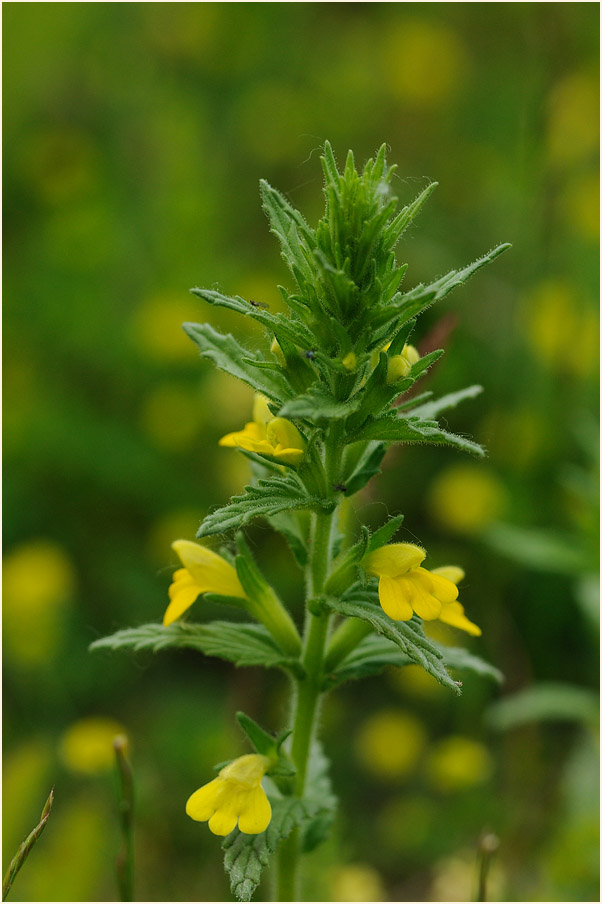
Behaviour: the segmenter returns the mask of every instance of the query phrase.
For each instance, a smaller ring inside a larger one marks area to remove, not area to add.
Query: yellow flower
[[[171,544],[185,566],[175,572],[169,590],[170,603],[164,615],[163,623],[166,627],[181,616],[195,601],[200,594],[210,592],[227,596],[239,597],[245,599],[246,595],[238,578],[235,568],[220,556],[199,544],[185,540],[178,540]]]
[[[404,345],[401,354],[391,357],[388,363],[386,382],[390,385],[398,381],[407,375],[410,371],[412,366],[420,360],[420,356],[416,348],[412,345]]]
[[[425,620],[439,619],[444,604],[449,604],[457,598],[458,590],[454,583],[446,577],[431,572],[420,566],[426,555],[425,550],[413,544],[401,543],[385,546],[367,555],[363,560],[366,570],[379,577],[379,600],[384,611],[394,620],[410,620],[415,613]]]
[[[243,430],[227,434],[219,440],[219,445],[229,447],[237,447],[253,452],[269,456],[274,459],[294,465],[298,465],[303,459],[306,449],[306,443],[294,424],[286,419],[277,417],[273,418],[267,403],[267,398],[256,394],[253,413],[253,421],[246,424]]]
[[[349,372],[353,372],[355,370],[357,363],[357,357],[353,351],[350,351],[342,360],[342,364],[345,369]]]
[[[248,754],[238,758],[222,769],[216,778],[193,793],[186,803],[186,813],[193,819],[201,822],[209,820],[209,829],[216,835],[228,835],[235,827],[237,823],[240,831],[246,834],[259,834],[268,827],[271,817],[271,807],[266,794],[261,785],[261,781],[270,765],[268,758],[258,754]]]
[[[469,620],[465,615],[463,606],[457,599],[451,602],[443,604],[441,612],[438,619],[454,627],[461,629],[474,636],[481,636],[482,632],[480,628]],[[457,566],[444,566],[432,570],[431,574],[439,576],[450,581],[456,585],[464,578],[464,571]]]

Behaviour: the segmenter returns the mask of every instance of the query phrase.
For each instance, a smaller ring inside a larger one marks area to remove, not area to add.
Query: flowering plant
[[[172,544],[183,565],[174,574],[163,622],[121,631],[92,645],[98,649],[188,647],[244,665],[282,668],[292,679],[290,723],[274,736],[241,712],[237,717],[255,751],[222,766],[218,776],[190,795],[185,811],[224,838],[225,862],[235,895],[249,901],[271,854],[278,853],[278,900],[296,900],[298,859],[326,838],[337,805],[330,786],[327,761],[316,738],[316,720],[322,696],[342,682],[377,673],[385,667],[418,664],[456,694],[461,690],[447,669],[475,671],[499,678],[496,669],[460,648],[443,648],[424,634],[422,622],[439,619],[476,636],[481,633],[457,599],[462,570],[456,566],[425,568],[426,550],[409,543],[390,543],[404,518],[396,515],[373,533],[363,526],[357,538],[347,535],[338,516],[340,504],[361,490],[378,472],[387,449],[394,443],[438,443],[480,456],[484,451],[475,442],[445,430],[436,416],[482,391],[475,385],[433,400],[431,392],[407,395],[414,384],[443,353],[441,349],[422,355],[408,342],[418,316],[508,247],[503,244],[467,267],[405,292],[399,289],[408,266],[396,264],[395,247],[437,183],[433,183],[397,214],[384,147],[358,173],[351,151],[341,174],[327,142],[322,159],[327,210],[315,229],[271,185],[261,182],[264,207],[294,281],[294,290],[280,289],[288,314],[272,313],[264,305],[212,290],[192,289],[200,299],[255,319],[267,332],[266,351],[252,352],[208,324],[183,324],[203,356],[257,392],[252,421],[221,439],[220,445],[236,448],[249,459],[253,480],[242,493],[204,518],[197,540],[235,532],[235,554],[183,539]],[[306,612],[302,633],[251,555],[242,528],[259,516],[284,535],[305,578]],[[253,620],[200,622],[181,620],[201,594],[243,608]]]

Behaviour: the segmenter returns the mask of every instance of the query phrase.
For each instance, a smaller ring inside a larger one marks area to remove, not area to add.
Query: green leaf
[[[275,515],[265,517],[266,519],[276,531],[282,534],[285,538],[298,564],[303,568],[307,564],[308,552],[308,531],[303,532],[299,519],[304,517],[304,512],[281,512]]]
[[[195,287],[189,292],[217,307],[224,307],[242,314],[255,320],[273,332],[277,332],[294,344],[302,348],[306,348],[312,345],[314,337],[304,324],[298,320],[287,317],[280,313],[272,314],[256,302],[248,301],[239,296],[227,296],[217,291]]]
[[[463,284],[476,272],[488,263],[492,261],[511,246],[508,242],[497,247],[468,266],[460,270],[453,270],[427,286],[420,284],[410,291],[402,295],[400,299],[386,306],[375,319],[375,326],[380,326],[401,315],[406,320],[415,317],[431,305],[445,297],[457,286]]]
[[[390,665],[400,667],[414,663],[407,654],[402,652],[398,645],[383,636],[376,634],[370,634],[361,641],[324,679],[323,690],[329,690],[349,680],[355,680],[377,674]]]
[[[260,187],[263,203],[263,207],[268,217],[272,231],[280,241],[282,252],[282,257],[300,286],[304,280],[311,284],[314,277],[311,261],[311,252],[317,247],[314,234],[300,213],[290,205],[282,195],[264,180],[260,180]]]
[[[153,652],[173,648],[184,648],[193,649],[209,656],[214,656],[231,661],[237,666],[250,666],[279,667],[299,672],[299,663],[286,655],[280,650],[265,627],[261,625],[221,621],[216,621],[205,624],[176,623],[166,627],[160,624],[148,624],[133,628],[124,629],[94,642],[89,646],[92,651],[107,649],[113,651],[127,649],[136,651],[149,650]]]
[[[367,552],[372,552],[387,544],[392,538],[400,527],[404,519],[404,515],[401,514],[393,517],[370,536],[367,549]]]
[[[263,868],[267,867],[280,842],[286,838],[296,826],[311,827],[311,822],[322,814],[334,809],[335,800],[326,788],[327,777],[324,772],[327,762],[315,744],[310,760],[306,794],[302,799],[294,797],[282,797],[274,787],[269,795],[272,808],[272,817],[266,831],[258,835],[243,834],[237,828],[225,838],[222,846],[225,852],[224,864],[229,876],[232,893],[241,901],[249,902],[260,881]]]
[[[388,666],[401,667],[414,664],[414,661],[393,642],[384,636],[370,633],[325,678],[324,690],[329,690],[348,680],[355,680],[377,674]],[[446,667],[461,671],[468,671],[499,683],[503,683],[503,676],[500,671],[479,657],[462,648],[445,647],[431,640],[432,647],[439,651]]]
[[[483,447],[476,443],[461,436],[444,431],[435,420],[424,420],[410,415],[406,417],[396,417],[386,416],[374,420],[362,428],[357,439],[404,443],[416,442],[421,443],[450,445],[467,452],[481,456],[486,455]]]
[[[439,413],[450,408],[454,408],[461,402],[466,399],[473,398],[481,394],[483,387],[479,385],[473,385],[462,390],[450,393],[438,399],[432,400],[424,404],[411,408],[408,413],[409,416],[418,416],[420,419],[427,420],[435,418]]]
[[[548,721],[577,721],[595,725],[599,722],[599,695],[590,689],[566,683],[542,682],[503,699],[491,705],[486,716],[488,724],[499,731],[505,731],[531,722]]]
[[[183,323],[183,329],[199,348],[202,357],[211,358],[218,368],[245,382],[255,390],[280,404],[291,395],[291,391],[284,377],[273,370],[253,366],[252,362],[261,363],[261,359],[253,355],[239,344],[230,334],[221,334],[208,324]]]
[[[236,712],[236,718],[240,726],[257,753],[269,757],[274,757],[277,752],[277,741],[276,737],[268,733],[251,718],[241,711]]]
[[[466,671],[494,681],[499,684],[504,683],[504,676],[501,671],[489,663],[462,647],[449,647],[432,642],[434,647],[441,652],[446,667],[453,670]]]
[[[372,478],[381,472],[380,465],[385,454],[386,450],[386,444],[379,442],[369,442],[356,464],[351,474],[344,479],[345,491],[345,495],[349,496],[353,495],[363,488]]]
[[[317,423],[329,420],[339,420],[344,419],[359,408],[361,401],[361,396],[356,396],[345,401],[337,401],[323,384],[316,383],[302,394],[286,402],[279,412],[279,417],[307,419]]]
[[[376,631],[394,643],[411,661],[420,665],[439,682],[460,694],[458,684],[450,677],[445,668],[442,654],[429,639],[425,637],[420,620],[415,616],[409,621],[393,621],[379,606],[376,586],[363,587],[356,585],[340,599],[326,597],[323,601],[327,608],[349,618],[359,618],[369,622]]]
[[[412,203],[403,208],[400,212],[391,222],[384,231],[384,242],[388,248],[394,248],[401,237],[418,213],[438,184],[437,182],[430,183]]]
[[[198,538],[226,532],[241,527],[257,516],[272,516],[280,512],[301,509],[330,511],[335,503],[316,496],[310,496],[297,480],[291,477],[274,477],[259,480],[257,485],[245,487],[245,493],[232,498],[229,504],[210,513],[203,521],[197,533]]]

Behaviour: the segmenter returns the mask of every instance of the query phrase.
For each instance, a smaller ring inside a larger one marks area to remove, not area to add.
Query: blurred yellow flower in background
[[[427,499],[427,505],[432,518],[440,525],[452,531],[460,533],[470,533],[478,531],[497,518],[503,510],[504,496],[503,489],[496,477],[479,466],[466,465],[462,464],[449,467],[441,471],[435,478],[430,487]]]
[[[599,336],[598,315],[593,305],[585,306],[576,287],[561,279],[547,279],[534,286],[528,293],[521,308],[521,315],[526,337],[536,355],[544,364],[563,373],[570,373],[583,377],[597,372],[599,357]]]
[[[108,717],[93,716],[76,721],[62,735],[59,748],[61,759],[68,768],[76,772],[87,774],[93,774],[109,770],[114,766],[115,758],[113,743],[115,736],[124,734],[124,728],[116,721]]]
[[[467,74],[469,63],[465,46],[458,34],[445,25],[424,20],[404,20],[385,31],[383,43],[376,55],[375,59],[380,65],[384,80],[384,88],[401,101],[422,106],[436,106],[442,104],[461,89]]]
[[[194,347],[182,329],[182,322],[198,319],[199,304],[185,295],[164,293],[151,296],[143,300],[133,313],[130,323],[130,332],[133,343],[146,358],[156,362],[189,361],[193,365],[197,362]],[[211,314],[209,310],[203,310],[204,321],[211,321]]]
[[[431,785],[437,790],[445,793],[463,790],[480,784],[488,780],[493,770],[493,761],[490,753],[483,744],[470,738],[457,735],[447,737],[432,745],[425,762],[426,775]]]
[[[186,813],[193,819],[199,821],[209,821],[209,828],[214,834],[224,836],[229,834],[237,824],[240,831],[246,834],[259,834],[267,828],[271,819],[271,807],[266,794],[261,785],[261,781],[270,765],[269,758],[257,754],[248,754],[236,759],[221,770],[216,778],[193,793],[186,803]]]
[[[331,889],[331,900],[339,902],[365,902],[382,901],[386,899],[386,891],[382,880],[377,870],[367,864],[356,863],[338,867],[333,872],[330,879]]]
[[[71,561],[62,547],[50,540],[33,540],[18,547],[6,556],[3,563],[3,626],[5,655],[26,665],[37,665],[50,660],[57,651],[62,633],[64,610],[72,598],[75,587],[75,574]]]
[[[367,771],[384,780],[393,780],[407,776],[414,768],[426,742],[426,734],[420,722],[412,714],[395,710],[384,710],[371,716],[360,725],[355,741],[356,755]]]
[[[163,617],[163,625],[168,626],[180,617],[195,601],[200,594],[209,592],[232,597],[247,598],[238,578],[235,568],[220,556],[204,546],[187,540],[177,540],[172,543],[172,547],[181,559],[184,567],[174,572],[173,581],[169,588],[170,603]]]
[[[140,416],[141,427],[155,447],[171,452],[177,452],[189,448],[196,438],[202,425],[205,404],[196,391],[186,385],[172,382],[162,384],[151,391],[143,401]]]
[[[570,165],[591,155],[596,157],[599,140],[599,80],[596,73],[576,71],[568,74],[555,84],[550,94],[548,102],[548,152],[552,163],[560,165]]]

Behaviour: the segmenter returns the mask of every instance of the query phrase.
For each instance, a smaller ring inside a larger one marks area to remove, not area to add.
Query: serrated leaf
[[[291,206],[281,194],[264,180],[260,180],[260,187],[263,203],[263,208],[268,217],[272,231],[280,241],[282,252],[282,256],[300,286],[304,280],[311,284],[314,275],[310,261],[310,255],[316,246],[314,234],[300,213]]]
[[[369,482],[371,478],[381,473],[380,465],[385,454],[386,450],[386,444],[378,442],[369,442],[356,464],[351,474],[345,478],[344,482],[345,488],[345,495],[349,496],[353,495],[364,487]]]
[[[460,694],[458,684],[449,676],[444,666],[442,654],[424,634],[420,620],[415,616],[409,621],[394,621],[383,611],[378,602],[378,594],[375,584],[371,582],[373,586],[355,586],[340,599],[330,597],[324,598],[323,603],[330,609],[346,617],[362,619],[369,622],[377,632],[393,642],[411,661],[420,665],[440,683]]]
[[[433,190],[438,186],[438,182],[432,182],[423,190],[413,202],[403,208],[387,227],[385,231],[384,241],[387,247],[394,248],[401,237],[428,199]]]
[[[386,416],[374,420],[363,427],[357,439],[404,443],[421,443],[450,445],[467,452],[481,456],[485,456],[485,451],[482,446],[459,435],[446,432],[435,420],[424,420],[410,415],[403,417],[396,417]]]
[[[413,660],[389,639],[381,635],[371,634],[364,638],[325,678],[324,689],[329,690],[348,680],[355,680],[374,675],[379,673],[388,666],[401,667],[414,664]],[[446,667],[454,670],[471,672],[499,683],[503,683],[503,675],[499,670],[479,657],[462,648],[446,647],[431,640],[432,646],[441,653],[442,659]]]
[[[316,383],[302,394],[286,402],[279,412],[279,417],[309,419],[315,422],[344,419],[359,408],[361,401],[361,396],[357,396],[345,401],[337,401],[324,385]]]
[[[441,652],[446,667],[453,670],[466,671],[494,681],[499,684],[504,683],[504,676],[501,671],[480,657],[461,647],[448,647],[432,641],[434,647]]]
[[[323,771],[325,760],[315,744],[309,762],[306,795],[302,798],[280,796],[276,790],[270,794],[272,817],[266,831],[258,835],[246,835],[236,829],[225,838],[222,846],[225,852],[224,865],[229,874],[232,893],[241,901],[249,902],[260,881],[262,870],[267,866],[279,843],[286,838],[295,827],[307,825],[321,813],[335,806],[335,802]]]
[[[253,361],[260,362],[260,358],[254,356],[244,348],[229,334],[221,334],[208,324],[183,323],[183,329],[199,348],[202,357],[210,358],[218,368],[243,381],[257,391],[280,404],[291,395],[291,390],[282,375],[270,369],[255,367],[249,362]]]
[[[229,660],[237,666],[250,666],[279,667],[299,671],[299,663],[282,652],[263,625],[219,621],[204,624],[178,623],[165,627],[160,624],[148,624],[133,628],[124,629],[90,644],[90,651],[109,650],[115,651],[127,649],[136,651],[149,650],[153,652],[173,648],[183,648],[194,649],[207,655]]]
[[[508,242],[497,247],[468,266],[460,270],[453,270],[427,286],[420,284],[410,291],[402,295],[398,301],[385,307],[375,319],[375,326],[381,326],[400,316],[405,320],[415,317],[421,313],[427,308],[447,295],[456,287],[465,283],[471,276],[488,263],[492,261],[510,247]]]
[[[466,399],[475,398],[483,391],[483,387],[479,385],[473,385],[462,390],[450,393],[440,398],[412,408],[408,412],[408,416],[418,416],[420,419],[427,420],[435,418],[439,413],[450,408],[454,408],[461,402]]]
[[[280,512],[307,509],[327,511],[332,510],[334,503],[316,496],[310,496],[295,479],[287,477],[273,477],[259,480],[257,484],[246,486],[244,494],[232,497],[230,503],[209,514],[202,523],[196,535],[199,538],[225,532],[239,528],[256,517],[276,515]]]
[[[305,348],[309,347],[314,340],[312,334],[302,322],[279,313],[273,314],[258,305],[239,296],[228,296],[218,291],[195,287],[189,291],[194,295],[217,307],[224,307],[242,314],[255,320],[273,332],[277,332],[295,345]],[[262,366],[264,362],[259,362]]]

